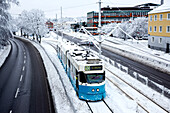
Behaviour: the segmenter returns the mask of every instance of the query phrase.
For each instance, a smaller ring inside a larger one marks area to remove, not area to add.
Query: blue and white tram
[[[57,43],[61,43],[57,45],[58,56],[73,86],[76,91],[79,98],[84,100],[95,101],[101,100],[106,97],[105,86],[105,71],[103,61],[98,57],[89,53],[87,55],[87,52],[78,46],[69,42],[59,42]]]

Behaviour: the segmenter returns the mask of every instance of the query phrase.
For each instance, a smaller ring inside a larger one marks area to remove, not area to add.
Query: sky
[[[100,0],[17,0],[21,3],[17,6],[18,5],[12,5],[10,11],[10,13],[14,16],[18,15],[19,14],[24,10],[26,10],[28,11],[32,9],[39,9],[44,11],[47,18],[56,18],[56,14],[57,16],[57,18],[61,18],[61,6],[62,8],[62,17],[76,17],[87,16],[87,12],[93,11],[97,11],[99,10],[97,2]],[[155,3],[160,4],[160,1],[162,0],[101,0],[102,2],[102,7],[105,7],[109,5],[111,7],[123,6],[124,7],[129,6],[133,6],[145,3]]]

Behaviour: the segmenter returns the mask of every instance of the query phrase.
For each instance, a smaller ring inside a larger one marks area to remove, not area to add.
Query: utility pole
[[[62,32],[61,30],[62,34],[61,32],[62,36],[62,41],[63,39],[63,25],[62,12],[62,6],[61,8],[61,28]]]
[[[56,28],[57,38],[58,40],[58,24],[57,13],[56,15]]]
[[[99,2],[99,18],[98,21],[99,19],[98,24],[99,38],[99,55],[101,58],[101,0],[99,0],[98,4]]]

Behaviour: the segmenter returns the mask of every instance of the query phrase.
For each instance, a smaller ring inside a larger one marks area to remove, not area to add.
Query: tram
[[[79,46],[68,41],[59,41],[57,45],[57,54],[73,86],[76,92],[78,97],[83,100],[92,101],[96,101],[101,100],[106,97],[105,86],[105,70],[103,62],[99,57],[85,50]]]

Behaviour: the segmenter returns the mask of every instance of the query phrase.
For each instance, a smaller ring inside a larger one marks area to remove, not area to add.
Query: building
[[[170,38],[170,1],[168,4],[168,2],[159,7],[155,9],[150,12],[149,11],[148,26],[148,46],[151,48],[161,50],[168,52],[169,52],[170,48],[169,50]]]
[[[129,21],[129,19],[132,19],[138,17],[148,17],[148,12],[152,10],[154,10],[152,9],[159,6],[159,4],[147,3],[145,4],[143,4],[132,7],[109,7],[109,6],[101,8],[102,13],[101,16],[101,24],[104,25],[110,23],[121,23],[123,21]],[[88,12],[87,15],[87,26],[90,27],[97,27],[98,25],[98,12],[92,11],[93,12]]]
[[[48,29],[52,30],[54,27],[53,23],[51,21],[47,21],[46,24],[48,27]]]

